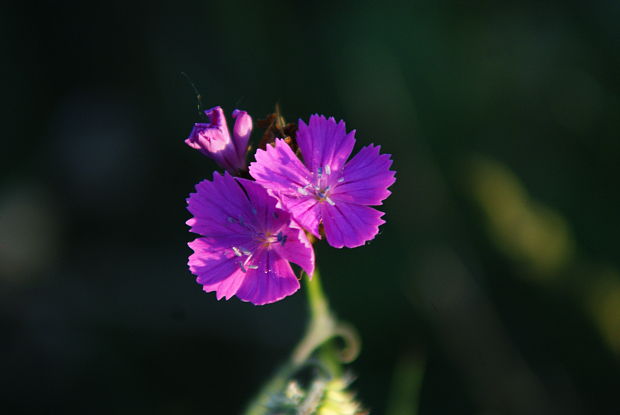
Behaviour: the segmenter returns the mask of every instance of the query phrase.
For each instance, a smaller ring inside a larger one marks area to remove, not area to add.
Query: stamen
[[[329,197],[325,197],[325,200],[332,206],[336,205],[335,204],[335,202],[328,196]]]
[[[321,177],[323,173],[323,169],[322,167],[318,167],[317,170],[317,174],[320,178]]]
[[[285,246],[284,245],[287,239],[287,237],[285,234],[284,236],[282,232],[279,232],[277,235],[277,241],[281,243],[281,246]]]
[[[242,254],[240,250],[236,247],[233,246],[232,249],[237,257],[243,256],[242,255]]]
[[[240,250],[244,255],[248,256],[252,255],[252,252],[242,247],[241,246]]]
[[[241,261],[239,261],[240,268],[242,271],[242,272],[246,273],[247,271],[245,267],[243,262]]]
[[[248,265],[247,268],[250,269],[258,269],[258,265]]]
[[[343,181],[345,180],[344,177],[340,177],[337,181],[339,183],[345,182]]]
[[[301,187],[298,187],[297,190],[300,194],[305,196],[309,194],[308,193],[306,189]]]
[[[326,175],[330,175],[331,173],[331,167],[328,165],[327,165],[324,167]]]

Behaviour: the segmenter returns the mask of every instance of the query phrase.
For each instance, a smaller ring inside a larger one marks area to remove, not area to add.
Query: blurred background
[[[213,294],[204,293],[187,269],[189,234],[184,200],[197,182],[210,176],[216,165],[183,143],[197,119],[195,94],[180,72],[186,72],[201,91],[206,108],[221,104],[228,116],[235,107],[247,110],[256,120],[270,113],[278,101],[288,121],[320,113],[344,119],[357,132],[358,148],[374,142],[393,155],[397,181],[383,207],[387,222],[373,243],[350,251],[316,247],[325,287],[336,315],[358,327],[364,348],[351,370],[358,378],[351,387],[374,414],[620,414],[620,257],[618,249],[620,153],[620,3],[613,1],[423,1],[384,3],[363,0],[352,2],[22,2],[4,6],[0,18],[3,135],[0,157],[0,400],[1,413],[178,414],[237,414],[293,347],[306,325],[304,291],[271,306],[257,307],[236,300],[217,302]]]

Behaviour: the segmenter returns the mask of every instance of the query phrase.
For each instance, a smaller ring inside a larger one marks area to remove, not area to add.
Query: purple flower
[[[244,179],[234,178],[226,172],[222,175],[216,172],[213,176],[213,181],[204,180],[196,185],[196,193],[191,193],[188,199],[188,209],[194,216],[186,222],[192,232],[203,235],[188,244],[195,251],[189,258],[189,267],[206,292],[215,291],[218,300],[224,297],[228,299],[235,295],[240,299],[258,305],[275,302],[298,291],[299,282],[288,261],[295,262],[311,277],[314,269],[314,252],[303,231],[291,226],[290,214],[276,207],[277,200],[256,182]]]
[[[323,116],[312,115],[308,126],[300,119],[297,140],[304,163],[300,161],[287,144],[281,139],[276,140],[275,146],[267,146],[267,150],[257,150],[256,161],[250,164],[250,174],[259,183],[279,198],[283,206],[300,225],[319,238],[319,224],[323,224],[325,235],[329,244],[335,247],[357,247],[374,238],[380,225],[384,223],[381,218],[384,214],[368,205],[380,205],[391,193],[386,189],[395,182],[395,172],[389,169],[392,163],[389,154],[379,154],[380,147],[372,145],[362,148],[359,153],[347,162],[355,143],[355,131],[346,133],[344,121],[336,123],[334,118],[327,119]]]
[[[244,111],[238,110],[234,110],[232,114],[235,119],[235,124],[233,130],[233,137],[231,138],[224,114],[222,108],[218,106],[204,111],[209,119],[210,123],[196,123],[193,128],[188,139],[184,142],[191,147],[198,150],[215,161],[222,167],[233,174],[246,167],[246,154],[248,145],[248,141],[252,130],[252,118]]]

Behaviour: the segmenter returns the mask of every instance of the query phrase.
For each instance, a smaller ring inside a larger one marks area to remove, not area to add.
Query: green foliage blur
[[[197,181],[210,177],[216,165],[182,143],[197,118],[195,93],[181,73],[186,72],[200,90],[205,107],[221,105],[229,115],[234,108],[246,109],[256,120],[272,112],[277,102],[289,122],[316,113],[335,116],[357,131],[358,148],[373,142],[392,155],[398,178],[384,207],[386,223],[376,239],[362,248],[337,250],[319,243],[316,256],[333,312],[359,329],[363,344],[360,357],[350,366],[356,379],[350,387],[370,414],[617,414],[620,409],[620,256],[618,252],[620,152],[620,3],[613,1],[447,1],[375,2],[209,1],[155,2],[42,2],[5,4],[0,15],[3,137],[0,156],[0,412],[8,414],[61,413],[116,414],[237,414],[289,353],[305,329],[304,291],[276,304],[258,308],[235,299],[219,302],[195,283],[186,266],[189,240],[185,199]]]

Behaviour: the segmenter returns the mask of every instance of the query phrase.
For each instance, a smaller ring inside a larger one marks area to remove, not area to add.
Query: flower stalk
[[[309,320],[304,336],[294,350],[290,358],[273,376],[263,387],[259,393],[249,405],[244,413],[246,415],[265,415],[270,413],[269,403],[273,396],[285,390],[287,384],[295,374],[308,363],[314,352],[318,351],[316,358],[320,366],[328,373],[330,378],[340,376],[342,372],[342,361],[334,344],[330,341],[341,333],[338,323],[329,308],[328,302],[323,290],[318,270],[316,267],[312,279],[306,275],[304,282],[306,288],[308,304]]]

